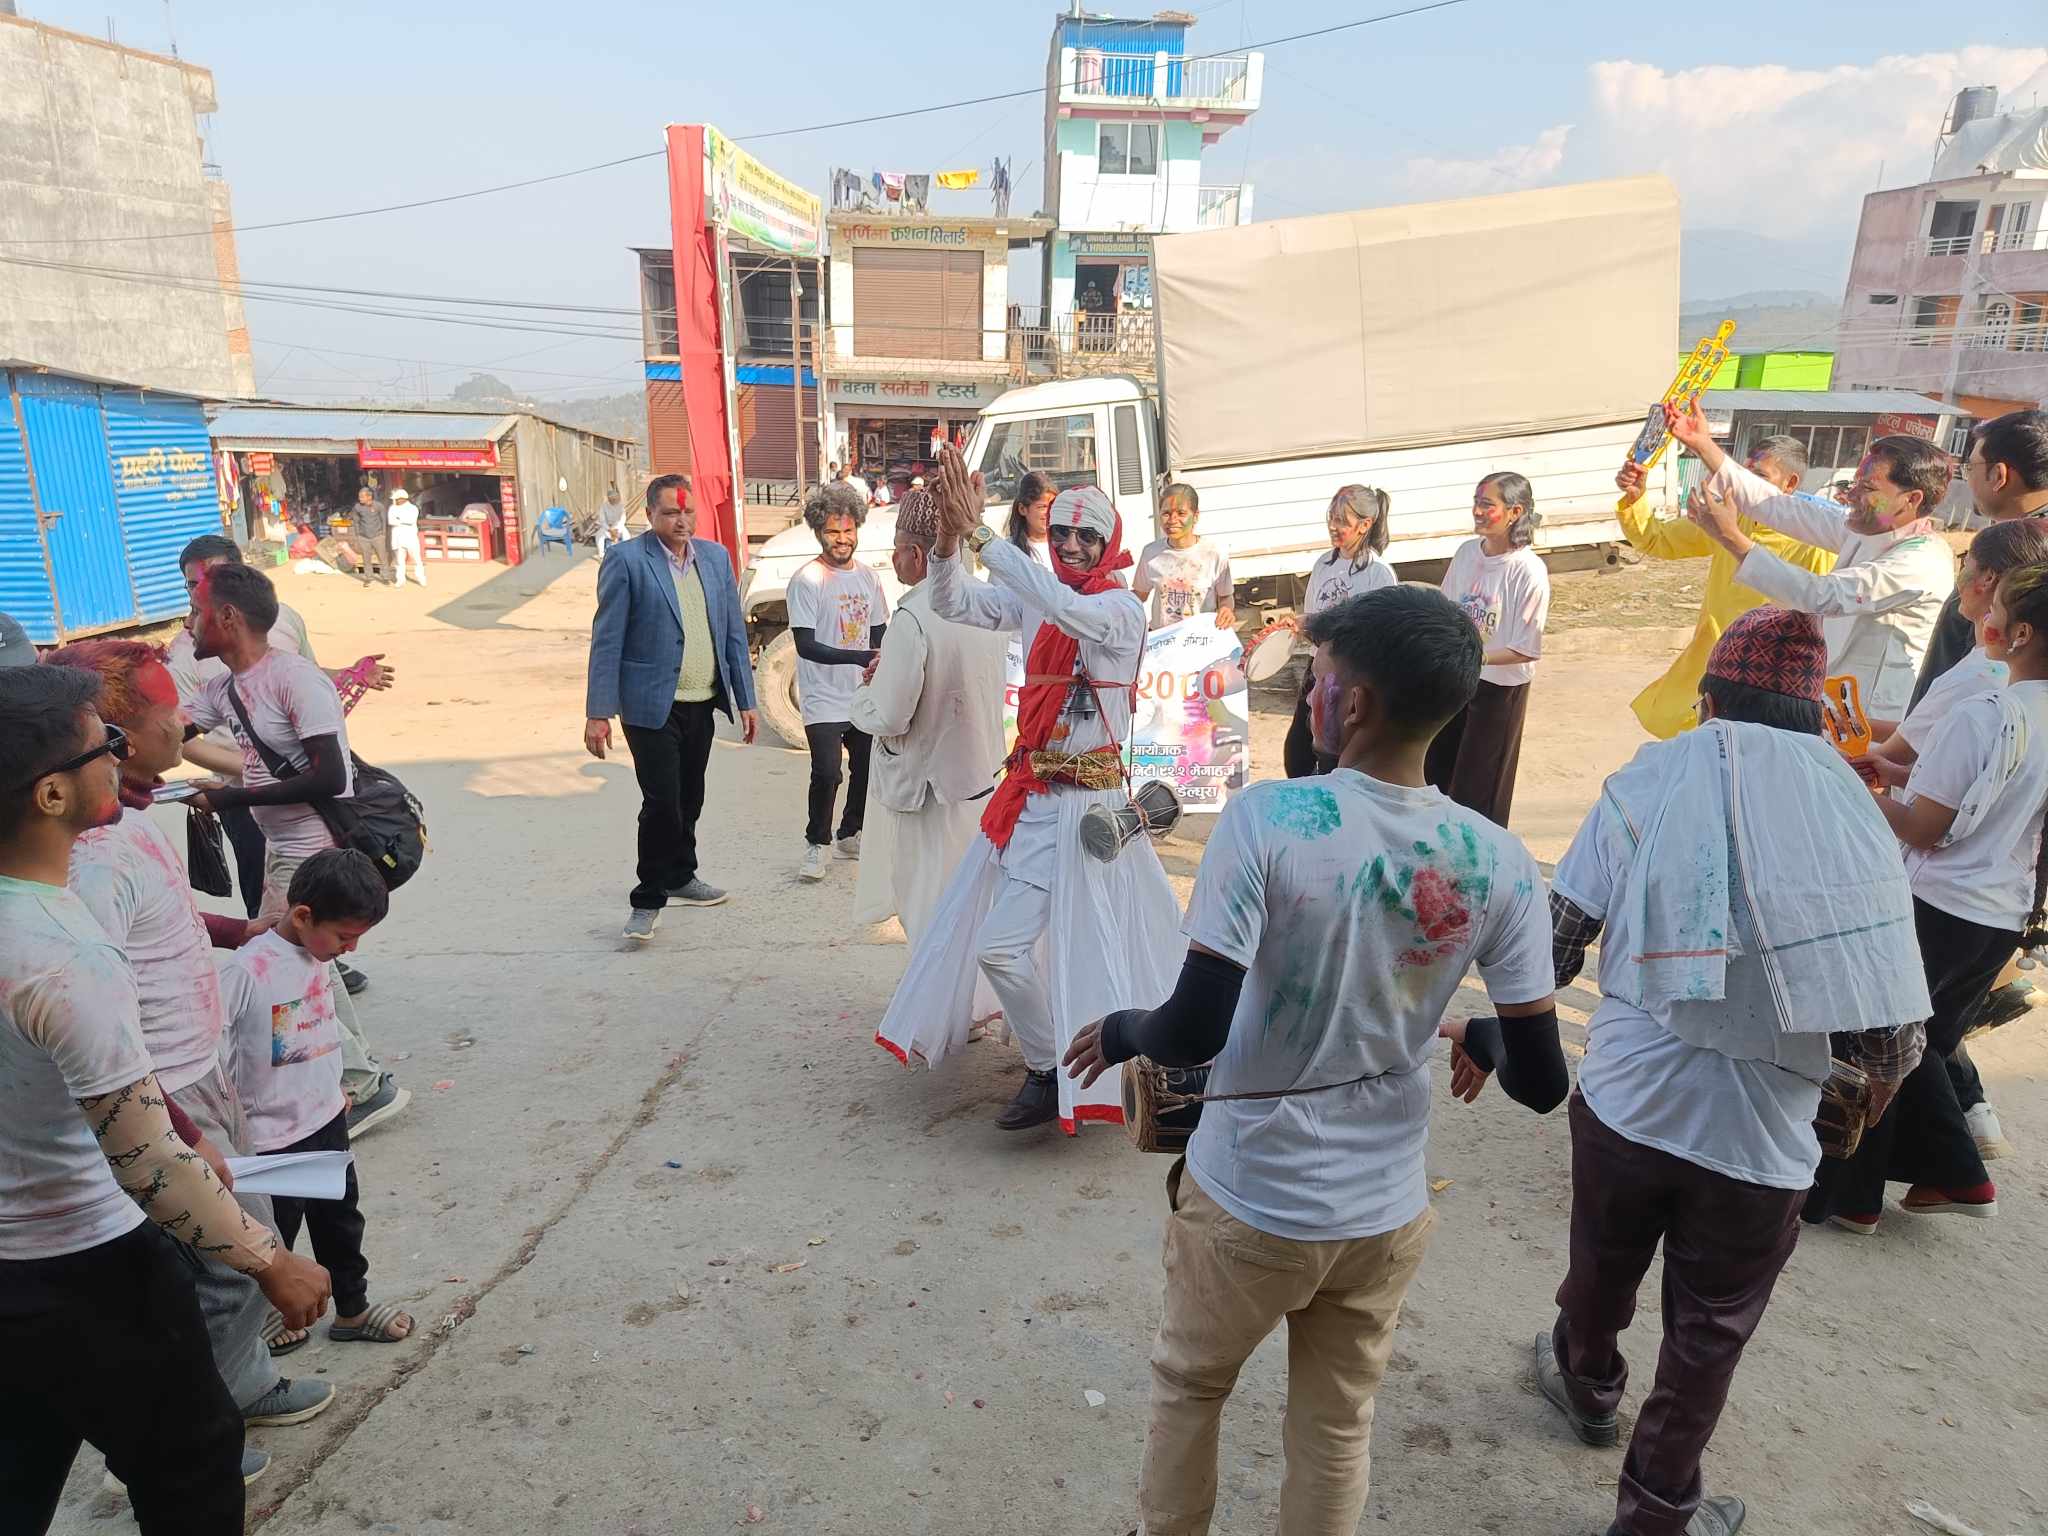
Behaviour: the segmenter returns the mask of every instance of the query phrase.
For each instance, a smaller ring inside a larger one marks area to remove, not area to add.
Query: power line
[[[192,230],[106,236],[0,238],[0,246],[70,245],[149,242],[172,239],[212,238],[223,233],[239,234],[312,225],[444,205],[584,176],[666,156],[666,147],[555,173],[449,194],[344,212]],[[1041,84],[1020,90],[994,93],[934,105],[789,128],[731,136],[734,142],[751,143],[930,115],[968,107],[1041,95],[1046,87]],[[1174,62],[1184,65],[1233,56],[1239,52],[1270,49],[1463,5],[1471,0],[1430,0],[1426,3],[1209,54],[1187,56]]]

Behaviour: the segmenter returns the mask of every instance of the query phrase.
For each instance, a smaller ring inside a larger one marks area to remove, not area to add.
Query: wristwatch
[[[966,537],[964,542],[978,557],[994,539],[996,533],[985,524],[982,524]]]

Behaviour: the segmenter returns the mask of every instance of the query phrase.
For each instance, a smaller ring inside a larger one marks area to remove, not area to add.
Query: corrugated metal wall
[[[139,621],[148,622],[184,614],[188,600],[176,562],[179,551],[194,537],[223,531],[207,426],[199,401],[132,391],[105,390],[102,395],[107,442],[113,465],[115,489]]]
[[[0,609],[20,623],[33,639],[46,642],[55,638],[55,619],[49,579],[30,489],[26,454],[6,374],[0,374]]]
[[[55,589],[59,622],[67,635],[131,622],[137,607],[120,522],[98,388],[56,375],[15,375]]]
[[[650,379],[646,384],[649,437],[649,461],[651,474],[691,473],[689,424],[680,380]]]

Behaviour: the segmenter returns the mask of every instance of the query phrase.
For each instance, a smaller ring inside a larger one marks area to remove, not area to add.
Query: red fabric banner
[[[720,320],[719,270],[723,254],[717,228],[706,219],[706,174],[705,131],[702,125],[679,125],[666,129],[677,306],[678,345],[684,401],[690,426],[691,476],[697,516],[696,536],[717,539],[731,555],[736,571],[745,569],[747,546],[737,501]]]

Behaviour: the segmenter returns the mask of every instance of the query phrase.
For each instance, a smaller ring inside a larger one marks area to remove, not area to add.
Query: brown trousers
[[[1225,1213],[1175,1161],[1166,1181],[1171,1212],[1166,1230],[1164,1313],[1152,1356],[1153,1390],[1138,1493],[1143,1536],[1200,1536],[1209,1531],[1217,1495],[1218,1438],[1222,1411],[1244,1362],[1284,1318],[1288,1328],[1288,1381],[1279,1536],[1353,1536],[1368,1494],[1373,1400],[1390,1357],[1400,1306],[1421,1263],[1434,1222],[1433,1210],[1392,1232],[1364,1238],[1321,1242],[1297,1241],[1260,1232]]]
[[[1559,1291],[1553,1341],[1569,1395],[1582,1412],[1597,1415],[1617,1410],[1629,1374],[1617,1340],[1633,1319],[1637,1292],[1661,1238],[1664,1249],[1663,1296],[1664,1337],[1653,1387],[1640,1408],[1620,1477],[1617,1514],[1609,1536],[1681,1536],[1702,1498],[1701,1457],[1718,1423],[1736,1367],[1796,1243],[1802,1192],[1744,1183],[1655,1148],[1630,1141],[1605,1126],[1576,1090],[1569,1101],[1573,1190],[1569,1272]]]
[[[1509,821],[1531,684],[1500,685],[1481,680],[1471,703],[1449,721],[1428,748],[1424,765],[1427,782],[1457,803],[1506,827]]]

